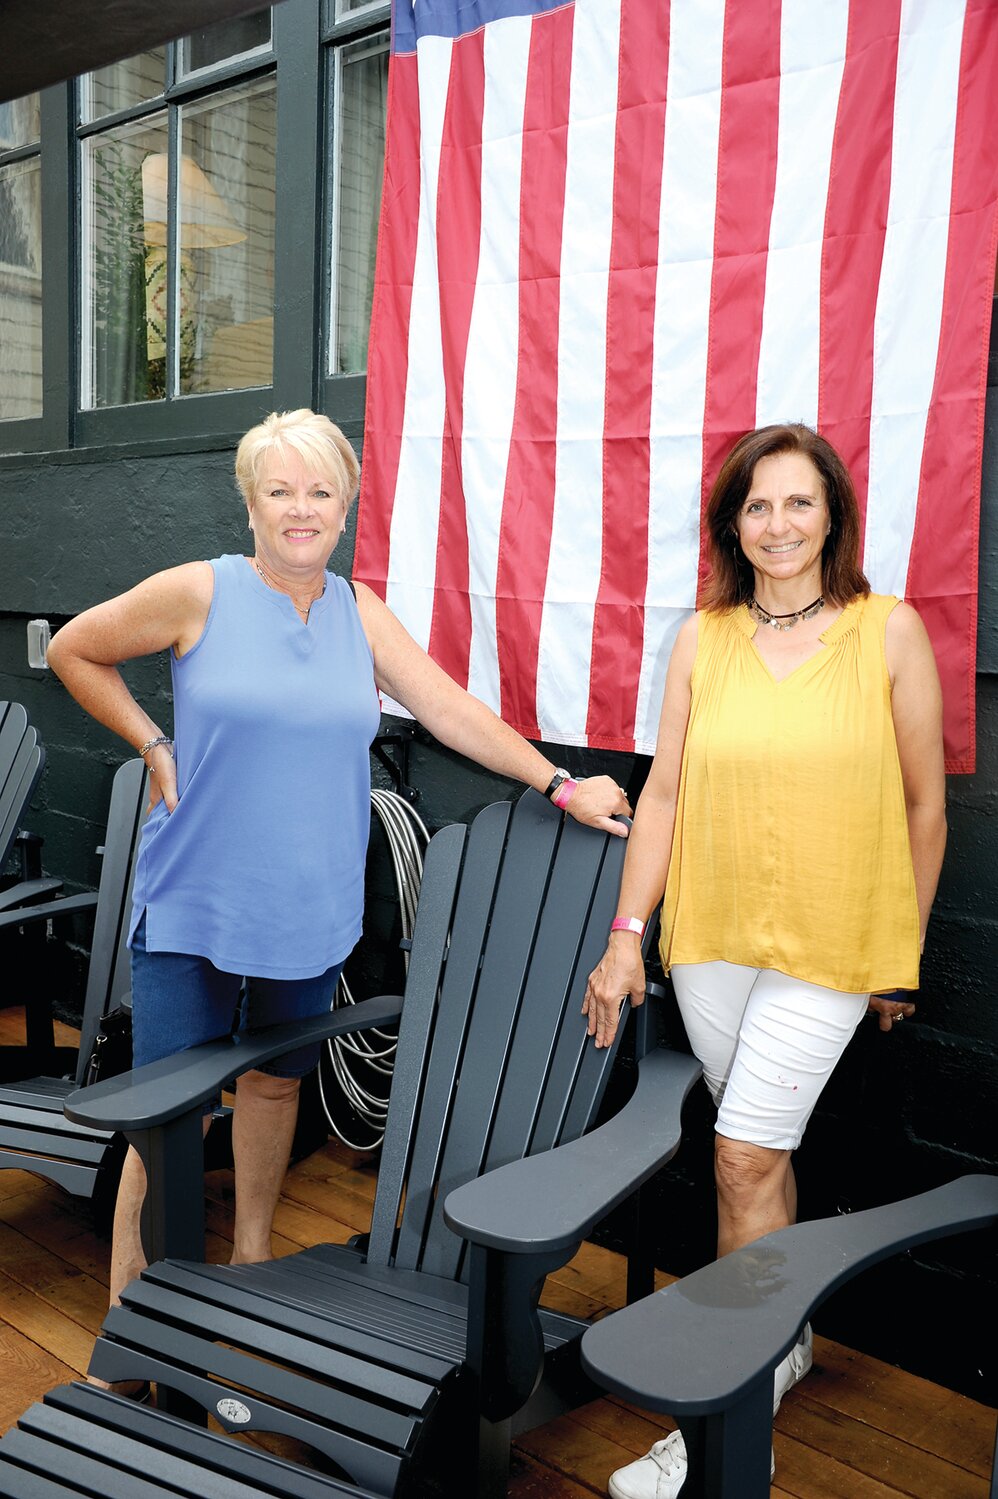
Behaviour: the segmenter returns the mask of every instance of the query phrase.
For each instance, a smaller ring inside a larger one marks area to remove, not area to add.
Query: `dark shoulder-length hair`
[[[804,424],[768,425],[748,433],[737,442],[725,460],[713,486],[706,508],[710,572],[700,599],[700,607],[716,611],[732,608],[751,599],[754,591],[754,572],[738,541],[736,522],[750,489],[755,468],[760,459],[784,453],[799,453],[810,459],[821,477],[832,525],[822,553],[822,591],[828,602],[842,605],[871,591],[859,564],[860,520],[856,495],[847,467],[828,441]]]

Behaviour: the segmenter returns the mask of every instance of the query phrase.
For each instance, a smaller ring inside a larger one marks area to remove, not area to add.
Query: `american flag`
[[[356,569],[447,671],[527,736],[560,743],[652,752],[669,650],[702,578],[701,507],[724,454],[739,435],[760,424],[794,419],[818,426],[850,464],[864,512],[864,566],[876,591],[907,596],[929,627],[945,689],[948,768],[973,769],[977,538],[987,345],[998,225],[998,136],[992,110],[998,84],[998,0],[446,0],[395,0],[383,201],[372,318]]]

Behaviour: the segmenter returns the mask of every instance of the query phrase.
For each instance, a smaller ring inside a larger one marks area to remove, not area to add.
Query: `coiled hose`
[[[320,1100],[330,1130],[349,1148],[359,1151],[372,1151],[383,1142],[397,1038],[393,1031],[374,1030],[326,1041],[318,1070]],[[399,905],[403,940],[411,940],[422,874],[424,852],[430,834],[410,804],[395,792],[372,790],[372,808],[383,829],[390,854]],[[330,1100],[333,1088],[337,1088],[354,1116],[373,1137],[363,1142],[350,1138],[336,1121]],[[333,1000],[333,1009],[356,1003],[344,976],[340,980]],[[402,949],[406,971],[409,960],[408,949]]]

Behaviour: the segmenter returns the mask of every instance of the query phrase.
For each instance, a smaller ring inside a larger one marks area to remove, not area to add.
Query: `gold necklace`
[[[786,614],[773,614],[766,610],[753,595],[749,606],[750,610],[761,623],[766,624],[779,631],[791,630],[799,621],[811,618],[825,606],[825,598],[820,594],[816,599],[802,609]]]
[[[298,604],[292,595],[278,585],[266,572],[258,559],[254,556],[254,564],[258,573],[267,586],[273,590],[284,593],[289,597],[296,611],[306,622],[311,606],[325,592],[325,579],[321,587],[302,605]]]

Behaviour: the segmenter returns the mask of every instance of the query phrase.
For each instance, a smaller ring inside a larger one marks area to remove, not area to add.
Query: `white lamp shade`
[[[246,239],[246,234],[233,217],[227,205],[198,164],[190,157],[181,154],[178,175],[180,242],[181,248],[216,248],[238,243]],[[162,246],[167,243],[168,158],[166,152],[148,154],[142,163],[144,235],[147,245]]]

